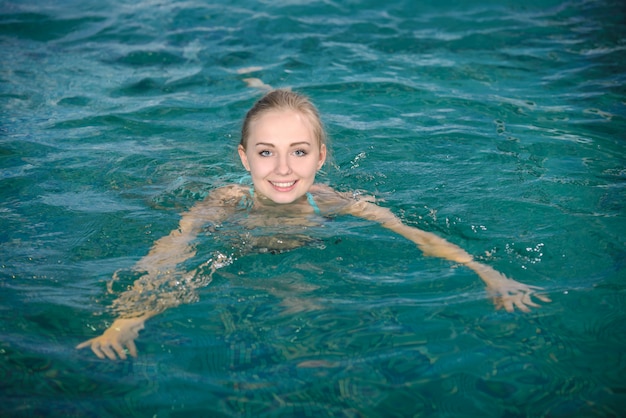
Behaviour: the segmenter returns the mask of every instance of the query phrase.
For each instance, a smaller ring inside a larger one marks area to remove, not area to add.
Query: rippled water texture
[[[418,2],[414,1],[115,1],[0,1],[0,416],[171,416],[457,417],[462,416],[622,416],[626,410],[625,161],[626,6],[619,0]],[[112,318],[106,284],[117,269],[129,269],[157,239],[176,227],[180,214],[215,188],[243,175],[235,153],[241,117],[267,86],[294,88],[311,96],[321,111],[333,142],[333,159],[319,179],[342,189],[372,194],[407,223],[438,234],[463,247],[489,265],[522,282],[543,287],[553,302],[527,314],[495,311],[480,280],[465,268],[422,256],[413,245],[373,224],[351,218],[329,221],[314,244],[279,254],[240,252],[229,237],[202,236],[190,268],[201,266],[216,250],[233,258],[198,295],[200,301],[170,310],[148,322],[138,341],[139,359],[105,362],[74,346],[102,332]]]

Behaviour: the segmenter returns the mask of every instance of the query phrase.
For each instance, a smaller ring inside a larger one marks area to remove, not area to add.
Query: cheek
[[[318,170],[318,166],[317,161],[310,161],[305,164],[306,165],[301,165],[299,171],[301,176],[303,177],[307,177],[314,178]]]
[[[261,159],[257,158],[252,158],[248,160],[249,164],[250,171],[255,173],[256,174],[261,174],[267,171],[268,171],[268,167],[269,165],[266,160]]]
[[[311,171],[315,173],[320,169],[323,164],[324,161],[320,155],[316,155],[314,159],[313,157],[308,165],[309,166]]]

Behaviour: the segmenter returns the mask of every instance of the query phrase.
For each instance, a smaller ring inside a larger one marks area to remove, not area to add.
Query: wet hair
[[[306,117],[313,131],[314,137],[317,139],[319,148],[327,143],[327,137],[317,109],[307,96],[285,89],[277,89],[269,92],[256,102],[252,108],[247,113],[242,126],[240,144],[245,150],[247,146],[247,141],[250,134],[250,125],[268,112],[282,110],[292,110],[297,112]]]

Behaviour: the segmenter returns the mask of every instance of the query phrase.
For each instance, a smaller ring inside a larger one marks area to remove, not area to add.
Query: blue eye
[[[259,155],[263,157],[267,157],[271,156],[271,151],[267,150],[264,150],[259,152]]]
[[[294,155],[299,157],[303,157],[307,155],[307,152],[303,150],[296,150],[294,153]]]

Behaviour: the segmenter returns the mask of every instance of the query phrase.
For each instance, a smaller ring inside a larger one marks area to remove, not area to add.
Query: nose
[[[291,170],[289,161],[288,156],[283,155],[276,159],[275,173],[279,175],[287,175],[291,173]]]

